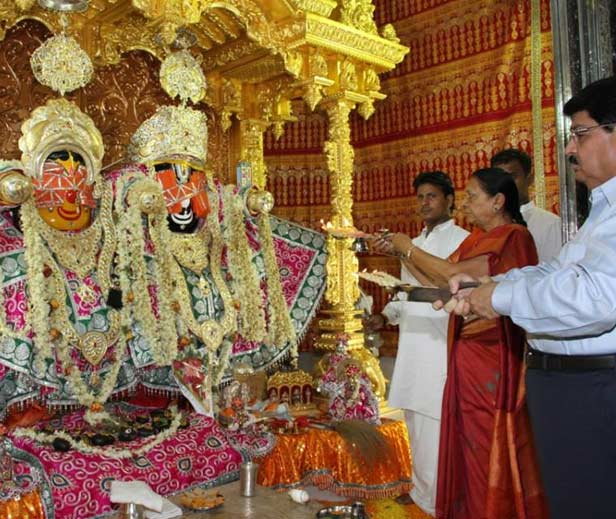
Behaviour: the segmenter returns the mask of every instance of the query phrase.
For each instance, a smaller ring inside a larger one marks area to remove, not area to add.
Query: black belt
[[[526,355],[526,364],[529,369],[554,370],[578,370],[582,371],[604,369],[614,369],[616,366],[616,354],[590,356],[572,355],[557,355],[544,353],[536,350],[529,350]]]

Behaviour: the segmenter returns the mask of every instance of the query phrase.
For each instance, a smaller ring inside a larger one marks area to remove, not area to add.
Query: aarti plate
[[[180,505],[190,510],[197,511],[206,511],[215,509],[221,507],[224,503],[224,498],[223,494],[207,492],[201,489],[197,489],[184,493],[178,500]]]

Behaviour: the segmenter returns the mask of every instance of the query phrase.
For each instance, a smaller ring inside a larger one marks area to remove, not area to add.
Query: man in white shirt
[[[413,487],[409,495],[400,496],[397,501],[405,504],[416,503],[423,511],[435,515],[436,484],[442,396],[447,370],[447,330],[448,316],[445,312],[433,310],[429,304],[409,302],[399,300],[388,303],[382,313],[391,325],[399,325],[399,342],[389,394],[389,405],[404,410],[413,457]],[[420,173],[413,183],[418,201],[421,215],[425,225],[420,235],[413,240],[414,245],[441,258],[447,258],[459,245],[469,233],[455,224],[452,215],[454,200],[454,189],[450,177],[442,171]],[[421,284],[401,263],[401,281],[417,286]],[[384,318],[377,316],[376,328],[384,326]]]
[[[558,256],[536,266],[512,270],[472,290],[462,290],[445,307],[462,315],[472,314],[486,318],[504,314],[528,332],[531,349],[527,355],[527,399],[543,482],[553,519],[610,519],[614,517],[614,479],[616,475],[616,324],[616,77],[610,77],[590,84],[565,104],[564,112],[571,120],[570,136],[565,151],[577,179],[591,190],[592,206],[589,216],[575,236],[564,245]],[[457,292],[459,282],[471,279],[463,274],[452,277],[450,284],[453,293]]]
[[[558,254],[562,246],[561,219],[553,213],[537,207],[529,198],[529,188],[533,182],[534,178],[530,156],[524,152],[517,149],[505,149],[496,154],[491,160],[491,166],[501,168],[512,175],[518,189],[520,204],[520,211],[526,222],[529,231],[533,237],[536,245],[540,262],[547,261]]]

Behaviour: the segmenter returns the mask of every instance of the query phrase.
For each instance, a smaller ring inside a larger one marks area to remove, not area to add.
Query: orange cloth
[[[383,420],[383,424],[378,427],[385,438],[390,451],[374,465],[369,465],[351,455],[350,450],[344,439],[335,431],[315,429],[309,429],[305,432],[297,434],[277,434],[277,442],[272,452],[259,461],[258,484],[270,487],[285,488],[297,485],[315,485],[322,489],[330,490],[340,495],[365,499],[375,499],[396,496],[409,491],[411,486],[411,465],[409,441],[405,423],[401,421]]]
[[[436,515],[440,519],[540,519],[547,517],[526,407],[523,359],[525,333],[506,317],[465,325],[462,319],[453,316],[450,320],[448,376],[444,392],[440,445]],[[503,273],[510,269],[536,263],[538,258],[532,237],[524,227],[517,225],[504,225],[488,232],[474,231],[449,259],[458,262],[484,255],[488,255],[490,276]]]
[[[34,401],[26,405],[25,409],[18,410],[14,408],[11,409],[7,418],[4,422],[7,428],[11,430],[18,427],[30,427],[46,419],[51,418],[46,408]]]
[[[0,519],[45,519],[45,515],[41,499],[38,491],[33,491],[16,500],[11,499],[6,501],[0,501]]]

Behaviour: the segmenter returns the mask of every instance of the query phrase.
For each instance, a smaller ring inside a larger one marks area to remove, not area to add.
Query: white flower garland
[[[292,359],[296,359],[298,355],[297,346],[297,336],[283,292],[278,265],[275,254],[269,214],[261,214],[258,218],[258,225],[266,273],[267,288],[268,292],[269,316],[268,341],[279,348],[290,342]]]
[[[124,315],[124,326],[131,327],[131,314],[141,326],[142,333],[149,345],[155,363],[159,366],[169,366],[177,356],[177,338],[175,318],[170,302],[172,291],[169,271],[165,268],[164,255],[168,253],[164,247],[156,251],[163,256],[163,260],[154,260],[152,276],[148,276],[145,255],[145,240],[141,209],[139,203],[139,198],[145,189],[160,190],[158,183],[148,178],[141,171],[133,171],[118,180],[117,192],[127,196],[127,205],[121,202],[116,204],[116,212],[118,219],[118,233],[121,237],[118,246],[118,267],[121,287],[126,311]],[[157,226],[151,223],[157,219],[165,220],[167,211],[163,207],[158,207],[148,217],[152,233]],[[158,318],[155,314],[149,293],[149,284],[154,284],[158,305]],[[152,235],[154,241],[160,237]]]
[[[73,449],[83,453],[99,455],[114,459],[120,459],[133,458],[142,455],[172,436],[176,433],[181,423],[182,417],[182,413],[177,413],[175,406],[172,410],[175,416],[169,427],[155,436],[137,449],[116,449],[108,447],[103,447],[91,446],[80,440],[76,440],[64,431],[57,431],[51,434],[37,431],[31,428],[17,428],[13,431],[14,436],[28,438],[41,443],[52,443],[54,438],[61,438],[67,441]]]
[[[60,337],[54,342],[56,355],[62,366],[67,372],[67,377],[71,385],[71,389],[76,400],[83,406],[89,407],[96,403],[101,405],[108,400],[114,390],[122,364],[122,356],[119,350],[121,341],[120,325],[121,319],[116,310],[108,309],[109,329],[107,333],[113,340],[116,350],[112,366],[105,374],[103,382],[100,388],[95,394],[84,380],[80,371],[75,364],[70,354],[72,345],[79,342],[79,336],[75,331],[70,323],[70,316],[66,305],[61,305],[56,310],[52,312],[50,320],[61,333]],[[65,296],[64,279],[59,267],[52,262],[52,258],[48,257],[49,262],[52,266],[51,282],[47,285],[54,290],[57,300]],[[92,372],[90,376],[95,374],[100,375],[96,372]]]
[[[24,255],[27,273],[28,308],[26,320],[34,334],[33,342],[35,355],[34,367],[42,376],[46,370],[46,359],[53,359],[53,348],[50,338],[50,331],[48,315],[49,309],[48,304],[49,298],[45,290],[46,284],[42,260],[45,249],[37,230],[38,216],[32,197],[21,205],[21,217],[24,240]]]
[[[65,303],[66,293],[64,274],[49,250],[43,243],[39,226],[47,224],[42,222],[32,199],[23,204],[21,210],[27,272],[28,308],[27,319],[34,334],[34,368],[41,376],[45,376],[47,359],[53,361],[57,358],[70,384],[73,397],[80,405],[89,407],[95,404],[102,405],[113,392],[121,366],[121,356],[117,350],[111,367],[105,374],[103,383],[96,393],[90,388],[71,357],[71,348],[80,342],[80,337],[72,325],[68,308]],[[108,186],[103,192],[100,218],[104,220],[105,242],[100,254],[106,256],[97,263],[110,268],[109,257],[115,247],[115,236],[111,230],[111,190]],[[115,310],[108,309],[109,331],[104,334],[118,347],[120,331],[120,318]],[[50,303],[55,299],[59,306],[50,312]],[[99,278],[108,279],[109,273],[101,272]],[[52,337],[52,327],[58,332],[58,336]],[[45,268],[49,269],[49,278],[45,278]],[[101,375],[93,371],[89,377]]]
[[[235,297],[239,302],[240,333],[247,340],[261,342],[266,340],[266,321],[261,294],[260,284],[256,269],[252,261],[253,252],[247,239],[242,205],[243,201],[234,193],[234,186],[224,186],[223,201],[225,210],[224,215],[224,234],[227,245],[228,267],[233,279],[232,284]]]

